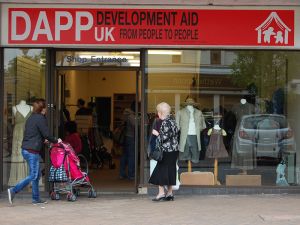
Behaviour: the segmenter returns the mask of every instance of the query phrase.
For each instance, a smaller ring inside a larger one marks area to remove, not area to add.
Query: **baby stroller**
[[[50,146],[50,157],[52,165],[50,169],[49,182],[53,182],[53,188],[50,194],[51,200],[60,200],[60,193],[67,193],[67,201],[75,201],[79,195],[80,191],[79,187],[84,187],[88,188],[88,198],[96,198],[97,194],[90,182],[89,178],[86,173],[81,171],[80,166],[80,161],[73,149],[69,144],[61,142],[63,143],[54,144]]]
[[[115,169],[115,164],[114,164],[112,156],[108,151],[104,145],[103,139],[102,136],[97,128],[93,128],[89,130],[90,145],[92,149],[92,164],[96,164],[97,169],[98,168],[102,168],[107,162],[109,169]]]

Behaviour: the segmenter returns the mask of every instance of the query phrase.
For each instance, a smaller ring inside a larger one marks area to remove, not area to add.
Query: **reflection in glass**
[[[45,50],[41,49],[5,49],[4,52],[4,108],[3,123],[4,121],[3,132],[3,179],[4,189],[8,186],[13,186],[26,177],[28,172],[27,163],[25,162],[21,153],[21,148],[25,123],[27,119],[30,115],[32,110],[31,104],[34,99],[39,98],[45,98]]]
[[[300,58],[299,52],[276,51],[236,51],[180,50],[181,54],[159,54],[168,50],[156,50],[155,54],[149,52],[147,57],[146,70],[147,85],[146,90],[147,101],[145,105],[148,118],[148,124],[146,131],[150,134],[152,122],[155,117],[155,106],[159,103],[164,101],[171,105],[173,114],[177,117],[185,113],[185,125],[190,123],[191,117],[196,124],[196,132],[191,132],[190,126],[183,128],[182,124],[178,124],[187,135],[181,136],[182,147],[180,152],[186,157],[179,157],[179,178],[181,173],[188,171],[199,171],[216,173],[214,160],[206,154],[215,155],[212,149],[218,150],[224,145],[229,157],[218,158],[218,180],[211,183],[215,184],[241,186],[253,185],[257,186],[264,185],[270,186],[277,185],[298,185],[300,181],[300,158],[296,146],[300,136],[300,126],[297,122],[297,116],[300,112],[300,104],[296,104],[300,93],[300,69],[297,62]],[[227,134],[215,140],[215,146],[211,147],[211,132],[217,124]],[[192,113],[185,108],[187,99],[193,99],[193,106],[197,109]],[[191,135],[200,136],[193,150]],[[203,116],[206,125],[201,128],[200,122]],[[282,178],[282,168],[284,168],[284,178]],[[145,140],[146,144],[148,140],[146,136]],[[207,154],[208,146],[210,150]],[[281,181],[286,178],[286,182]]]

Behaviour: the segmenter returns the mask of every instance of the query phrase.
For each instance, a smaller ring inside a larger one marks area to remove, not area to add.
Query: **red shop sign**
[[[231,46],[294,46],[294,10],[222,10],[162,9],[117,9],[49,8],[9,8],[8,29],[8,44],[73,44],[104,45],[120,44],[127,45],[206,45],[216,46],[220,45]]]

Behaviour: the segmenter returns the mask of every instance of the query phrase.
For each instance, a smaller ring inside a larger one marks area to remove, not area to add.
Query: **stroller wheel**
[[[79,189],[74,189],[73,192],[75,196],[76,194],[76,197],[80,196],[80,189],[78,188]]]
[[[53,191],[52,191],[50,195],[50,198],[53,200],[59,200],[60,198],[59,194]]]
[[[97,193],[94,189],[90,189],[88,192],[88,197],[91,198],[96,198],[97,197]]]
[[[67,199],[68,201],[72,201],[72,202],[76,201],[77,198],[75,194],[69,193],[67,195]]]

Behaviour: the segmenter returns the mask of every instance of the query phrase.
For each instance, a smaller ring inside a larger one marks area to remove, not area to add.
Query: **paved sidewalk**
[[[80,196],[76,202],[68,202],[64,199],[57,201],[51,201],[50,199],[48,204],[41,206],[35,206],[30,204],[30,199],[15,199],[13,206],[10,206],[5,198],[0,199],[0,224],[3,225],[94,225],[115,225],[119,224],[126,225],[145,225],[149,224],[178,225],[251,225],[300,225],[300,195],[254,195],[244,196],[238,195],[198,196],[192,195],[176,197],[175,202],[152,202],[148,196],[132,195],[121,196],[103,195],[95,199],[89,199],[84,196]]]

